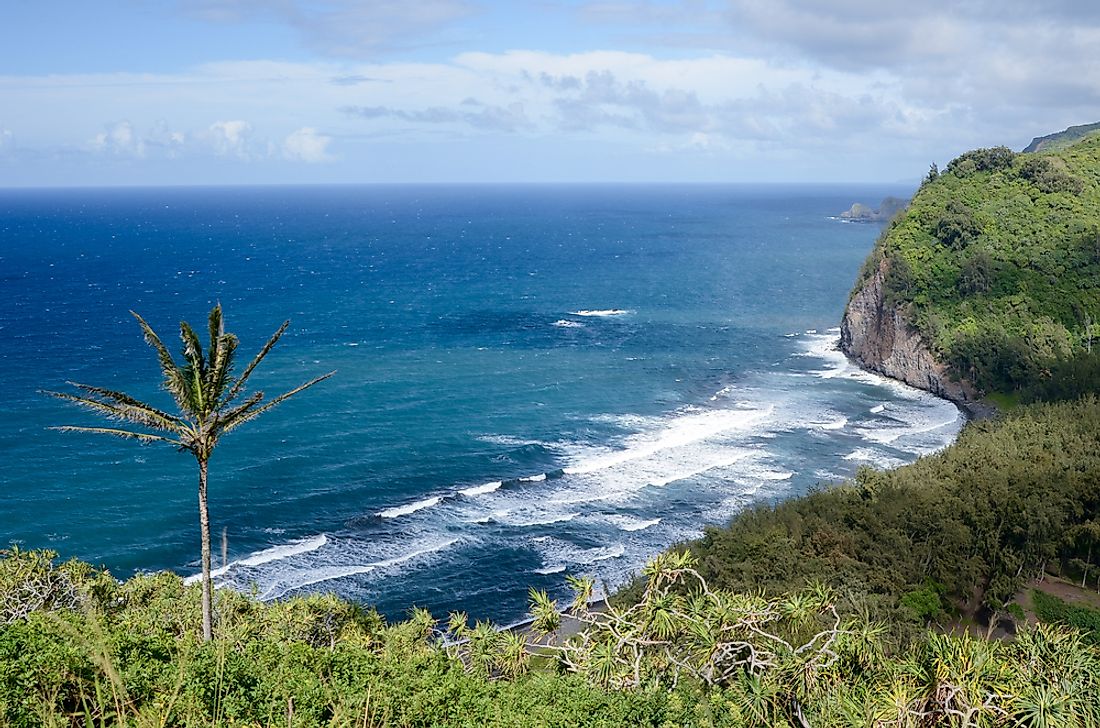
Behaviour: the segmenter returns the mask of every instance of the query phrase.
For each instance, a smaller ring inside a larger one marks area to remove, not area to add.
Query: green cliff
[[[1054,152],[1016,154],[1003,147],[970,151],[951,162],[942,174],[930,173],[905,212],[895,219],[878,242],[855,287],[842,326],[842,348],[865,367],[958,401],[973,400],[985,392],[1013,392],[1042,379],[1055,364],[1090,348],[1100,317],[1100,136],[1090,136]]]
[[[1022,151],[1026,153],[1046,151],[1055,151],[1072,145],[1086,137],[1100,132],[1100,122],[1091,124],[1072,126],[1061,132],[1036,138]]]

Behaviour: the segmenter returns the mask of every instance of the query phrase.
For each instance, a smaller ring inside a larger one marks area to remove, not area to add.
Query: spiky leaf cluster
[[[284,334],[290,322],[284,322],[239,375],[235,377],[234,368],[238,337],[225,331],[223,314],[219,303],[208,316],[208,343],[205,351],[199,336],[187,322],[180,322],[181,355],[178,361],[151,326],[137,313],[131,312],[141,327],[145,340],[156,352],[163,379],[162,386],[175,400],[177,414],[171,414],[121,392],[69,381],[78,394],[49,391],[45,394],[70,402],[116,422],[137,426],[142,429],[71,426],[53,428],[57,430],[106,434],[142,442],[165,442],[192,453],[201,461],[208,460],[220,437],[254,419],[289,398],[331,376],[331,371],[268,401],[261,390],[245,395],[244,389],[252,373]]]

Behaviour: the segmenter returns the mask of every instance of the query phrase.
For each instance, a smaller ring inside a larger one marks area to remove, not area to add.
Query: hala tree
[[[81,393],[43,392],[48,395],[73,403],[116,421],[139,426],[142,430],[101,427],[65,426],[53,428],[61,431],[98,433],[136,440],[142,443],[162,442],[194,455],[199,468],[198,498],[201,539],[203,636],[206,641],[212,640],[211,546],[207,494],[208,463],[215,447],[223,436],[296,394],[332,376],[332,371],[266,402],[262,390],[245,395],[244,388],[250,376],[286,331],[289,321],[283,323],[238,377],[233,375],[234,357],[238,343],[237,336],[225,332],[220,303],[209,313],[209,346],[205,353],[198,336],[188,323],[181,322],[182,364],[178,363],[159,337],[142,317],[131,311],[143,330],[146,342],[156,351],[163,376],[163,386],[174,398],[178,412],[174,414],[163,411],[123,393],[69,381]]]

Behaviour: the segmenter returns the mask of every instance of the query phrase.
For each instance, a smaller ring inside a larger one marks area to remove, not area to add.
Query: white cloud
[[[235,157],[246,161],[253,156],[250,146],[250,142],[253,130],[251,124],[242,120],[230,120],[228,121],[216,121],[208,127],[205,137],[216,155],[226,157]]]
[[[128,121],[121,121],[112,125],[104,131],[94,136],[91,141],[91,146],[95,151],[121,156],[144,157],[146,152],[144,140],[137,135],[132,124]]]
[[[1082,60],[1082,73],[1071,72],[1070,61],[1048,51],[1025,63],[1008,48],[960,67],[950,76],[907,72],[903,67],[839,68],[809,57],[810,53],[682,52],[669,59],[650,53],[606,50],[572,53],[520,50],[496,53],[466,52],[440,62],[335,63],[258,60],[210,63],[175,73],[114,73],[0,77],[0,95],[11,108],[28,109],[15,125],[5,120],[23,155],[94,150],[104,157],[163,164],[161,169],[207,168],[216,157],[220,168],[263,179],[265,164],[279,160],[327,163],[298,166],[297,179],[416,179],[426,169],[433,179],[461,179],[470,174],[473,149],[519,179],[551,169],[555,179],[615,178],[622,163],[660,168],[666,158],[684,155],[683,176],[753,178],[758,170],[773,177],[787,172],[802,179],[896,179],[922,174],[931,160],[943,163],[966,148],[1004,143],[1020,148],[1035,135],[1100,119],[1100,61]],[[1100,41],[1087,27],[1071,32],[1067,48]],[[1054,31],[1044,26],[1033,31],[1035,47],[1054,48]],[[593,158],[591,150],[614,150],[615,158]],[[365,165],[383,158],[400,158],[408,163]],[[784,168],[773,160],[813,160]],[[519,156],[532,162],[517,166],[509,161]]]
[[[288,159],[312,163],[331,161],[335,159],[327,151],[328,145],[333,141],[331,137],[320,133],[313,127],[303,127],[293,132],[284,139],[282,147],[283,155]]]

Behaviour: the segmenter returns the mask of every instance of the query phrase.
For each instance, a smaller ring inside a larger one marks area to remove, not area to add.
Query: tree
[[[924,184],[929,184],[939,179],[940,173],[938,166],[935,162],[932,162],[928,172],[923,181]]]
[[[239,401],[248,378],[286,331],[290,321],[284,322],[237,378],[233,376],[234,357],[238,342],[237,336],[225,332],[220,303],[209,314],[209,349],[204,353],[198,336],[187,322],[180,322],[183,364],[179,365],[159,337],[140,315],[131,311],[143,330],[145,340],[156,351],[164,379],[163,387],[174,397],[179,415],[163,411],[123,393],[69,381],[81,394],[47,391],[43,393],[80,406],[113,420],[131,424],[154,432],[102,427],[65,426],[52,428],[60,431],[105,434],[146,443],[163,442],[195,456],[199,469],[198,495],[201,539],[203,637],[206,642],[212,639],[211,545],[207,499],[207,476],[209,460],[220,438],[298,393],[332,376],[333,372],[320,376],[265,403],[263,391],[256,391]]]

